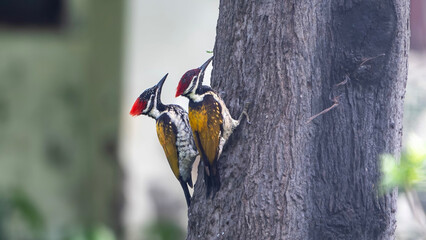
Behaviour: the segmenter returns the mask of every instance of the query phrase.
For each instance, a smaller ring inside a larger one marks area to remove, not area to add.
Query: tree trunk
[[[219,161],[222,188],[213,199],[205,199],[205,187],[202,178],[198,178],[189,212],[188,239],[393,239],[395,230],[396,192],[378,196],[379,155],[383,153],[398,154],[401,146],[403,103],[406,82],[409,27],[409,2],[401,0],[380,1],[374,0],[318,1],[298,0],[240,1],[221,0],[211,86],[221,94],[235,117],[241,112],[244,102],[250,102],[251,126],[244,122],[231,138]],[[335,106],[312,119],[316,114]]]

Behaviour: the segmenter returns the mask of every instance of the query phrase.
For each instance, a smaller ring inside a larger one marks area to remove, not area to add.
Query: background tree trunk
[[[212,87],[218,90],[235,117],[239,114],[245,101],[252,102],[249,111],[252,124],[243,123],[232,137],[219,162],[222,183],[222,187],[214,199],[206,199],[203,179],[198,178],[191,207],[189,211],[188,239],[392,239],[395,231],[396,192],[382,196],[378,196],[379,164],[379,154],[384,153],[398,154],[401,143],[403,103],[407,71],[407,56],[409,45],[409,1],[397,0],[380,1],[372,0],[309,1],[305,0],[265,1],[222,0],[220,4],[212,79]],[[334,104],[338,106],[307,123],[311,117]]]

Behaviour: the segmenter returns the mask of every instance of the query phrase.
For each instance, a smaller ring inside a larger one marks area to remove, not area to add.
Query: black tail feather
[[[217,168],[217,158],[211,166],[210,164],[202,146],[199,139],[200,139],[199,134],[198,132],[195,132],[195,136],[194,138],[197,142],[197,146],[201,147],[200,148],[199,150],[201,159],[204,165],[204,179],[206,187],[206,199],[210,194],[213,190],[213,198],[218,190],[219,190],[221,185],[220,180],[219,174]]]
[[[213,198],[214,198],[216,193],[218,192],[221,186],[220,177],[217,167],[217,161],[215,161],[211,167],[210,169],[211,175],[210,177],[212,185],[213,191],[212,199]]]
[[[204,173],[204,180],[206,187],[206,198],[210,195],[212,188],[212,184],[211,177],[208,175],[210,174],[208,166],[205,166]]]
[[[189,208],[191,201],[191,196],[188,189],[187,183],[183,181],[181,177],[180,176],[179,181],[180,183],[184,192],[184,193],[186,200],[187,205]]]
[[[220,177],[217,168],[216,163],[214,163],[213,166],[208,165],[210,166],[205,167],[204,175],[204,179],[206,184],[206,197],[210,197],[208,196],[213,192],[212,198],[214,198],[216,193],[218,192],[221,186]]]

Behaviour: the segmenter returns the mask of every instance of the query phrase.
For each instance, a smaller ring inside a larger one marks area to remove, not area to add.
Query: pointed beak
[[[165,81],[168,75],[168,73],[157,83],[156,87],[158,90],[160,94],[162,89],[162,88]]]
[[[209,64],[213,59],[213,57],[209,58],[199,69],[200,69],[199,78],[198,76],[199,80],[197,81],[199,81],[199,85],[202,85],[204,77],[204,75],[205,71]]]
[[[213,57],[209,58],[201,67],[198,68],[202,71],[199,71],[203,74],[209,64],[213,59]]]

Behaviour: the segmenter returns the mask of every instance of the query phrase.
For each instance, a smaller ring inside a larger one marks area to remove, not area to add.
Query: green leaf
[[[101,225],[87,229],[83,231],[80,231],[72,235],[71,237],[67,238],[67,240],[116,240],[116,238],[112,230],[111,230],[105,226]]]
[[[397,161],[392,155],[388,154],[381,155],[381,168],[382,174],[381,185],[384,190],[389,190],[395,187],[398,187],[404,190],[415,188],[424,188],[426,185],[426,146],[420,138],[412,137],[408,147],[401,155],[401,158],[399,164]]]
[[[142,239],[148,239],[169,240],[181,240],[185,239],[185,234],[178,224],[172,221],[168,220],[159,220],[149,225],[145,230],[144,238]]]
[[[17,190],[12,194],[12,196],[10,201],[14,211],[15,210],[20,213],[26,223],[34,230],[38,231],[43,229],[44,227],[44,219],[42,215],[38,210],[36,206],[33,203],[28,197],[28,196],[21,191]]]

